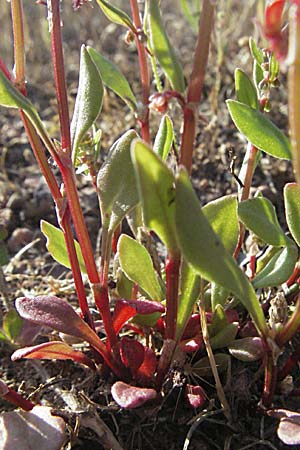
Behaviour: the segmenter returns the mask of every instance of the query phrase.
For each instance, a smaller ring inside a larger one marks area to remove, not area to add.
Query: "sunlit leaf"
[[[70,269],[71,266],[67,250],[66,244],[62,230],[43,220],[41,222],[41,230],[47,239],[46,246],[48,250],[54,259],[61,264],[66,267]],[[82,273],[86,273],[86,269],[80,247],[77,241],[74,240],[75,247],[79,263],[80,269]]]
[[[146,248],[134,239],[124,234],[123,233],[118,242],[118,251],[120,263],[122,269],[130,280],[131,280],[147,293],[151,299],[159,301],[163,299],[163,294],[154,269],[151,257]]]
[[[116,24],[124,26],[134,31],[135,29],[134,25],[129,17],[125,12],[111,4],[112,3],[105,0],[97,0],[97,2],[100,7],[109,20]]]
[[[300,246],[300,185],[296,183],[287,183],[284,188],[285,213],[288,226],[291,233],[298,246]]]
[[[127,80],[117,66],[110,61],[91,47],[87,47],[89,54],[100,73],[103,82],[107,87],[111,89],[132,109],[136,109],[136,99]]]
[[[254,109],[258,109],[258,103],[257,92],[251,81],[246,73],[240,69],[235,69],[235,87],[237,99],[240,102],[245,104]]]
[[[227,105],[233,121],[240,132],[257,148],[275,157],[290,160],[291,158],[291,149],[289,140],[267,117],[260,112],[251,108],[245,104],[232,100],[227,100]]]
[[[72,150],[72,157],[74,162],[76,161],[78,148],[83,137],[96,120],[100,112],[102,106],[103,90],[102,80],[99,72],[97,68],[84,45],[81,48],[79,82],[78,89],[71,126]]]
[[[111,391],[113,397],[117,404],[123,408],[128,409],[133,409],[141,406],[147,402],[156,398],[158,394],[154,389],[136,387],[132,386],[120,381],[118,381],[112,386]]]
[[[5,334],[10,340],[14,342],[19,336],[22,330],[23,325],[23,321],[15,309],[11,309],[13,310],[8,311],[6,315],[4,316],[3,321],[3,330]]]
[[[136,171],[139,191],[142,204],[144,220],[147,227],[155,231],[168,249],[175,250],[177,246],[174,223],[174,177],[172,173],[157,155],[142,141],[136,141],[133,146],[132,151],[132,158]]]
[[[201,208],[197,197],[190,183],[188,175],[183,169],[176,182],[176,212],[175,216],[177,235],[181,249],[186,260],[192,265],[195,270],[207,280],[217,283],[236,295],[243,304],[250,314],[258,329],[264,334],[267,330],[263,312],[254,290],[244,273],[240,269],[231,255],[225,248],[221,240],[215,233],[210,225]]]
[[[260,337],[248,337],[236,340],[228,346],[229,353],[236,358],[244,362],[251,362],[259,360],[262,358],[265,352],[264,343]]]
[[[154,143],[153,148],[154,152],[158,154],[164,162],[166,160],[171,148],[174,137],[173,125],[171,120],[168,115],[164,115],[161,121]]]
[[[182,68],[178,61],[173,47],[170,42],[166,32],[166,30],[161,17],[159,4],[158,0],[151,0],[149,7],[149,26],[151,47],[162,68],[170,82],[172,86],[172,88],[181,93],[183,93],[185,89],[185,83]]]

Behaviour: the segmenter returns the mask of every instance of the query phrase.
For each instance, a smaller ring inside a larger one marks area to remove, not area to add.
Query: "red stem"
[[[142,99],[143,107],[141,115],[139,119],[141,130],[142,138],[148,143],[150,143],[149,115],[149,107],[148,107],[150,91],[150,79],[147,59],[147,55],[145,47],[140,38],[142,32],[142,24],[140,16],[139,8],[137,0],[130,0],[131,11],[132,11],[133,22],[137,31],[135,35],[135,39],[137,47],[139,62],[141,79],[142,87]]]
[[[300,344],[292,354],[291,354],[286,362],[279,372],[278,377],[278,381],[281,381],[285,379],[292,371],[297,364],[300,359]]]
[[[30,401],[26,399],[19,394],[15,391],[8,387],[8,392],[2,396],[4,398],[11,403],[21,408],[25,411],[29,411],[33,409],[35,405]]]
[[[194,143],[196,126],[197,108],[201,98],[203,84],[208,58],[211,33],[213,28],[214,6],[210,0],[203,0],[201,16],[199,22],[199,29],[194,57],[193,60],[193,67],[188,88],[187,103],[184,109],[184,123],[181,147],[181,151],[180,164],[184,165],[189,172],[191,171]]]
[[[272,352],[270,350],[266,353],[264,365],[265,371],[264,388],[262,398],[262,404],[265,408],[269,408],[271,406],[276,386],[277,380],[277,367],[274,363]]]

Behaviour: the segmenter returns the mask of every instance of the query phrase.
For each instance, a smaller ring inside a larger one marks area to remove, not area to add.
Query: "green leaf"
[[[6,247],[4,243],[0,241],[0,266],[2,266],[8,264],[9,260],[9,259]]]
[[[226,347],[227,346],[233,342],[237,334],[239,325],[238,323],[230,323],[225,327],[218,333],[210,339],[210,343],[213,350]]]
[[[260,288],[280,286],[282,283],[286,282],[293,272],[296,263],[298,258],[298,250],[296,246],[292,244],[278,251],[252,281],[253,286],[257,289]]]
[[[162,161],[143,141],[136,140],[132,148],[132,157],[137,177],[138,187],[142,204],[144,220],[147,227],[154,230],[169,250],[177,250],[177,243],[174,222],[174,212],[175,208],[174,201],[174,177],[172,173]]]
[[[23,321],[15,309],[8,311],[3,320],[3,330],[5,334],[9,339],[10,341],[14,342],[19,336],[21,332],[23,325]]]
[[[292,236],[298,245],[300,247],[300,185],[296,183],[287,183],[284,188],[284,192],[285,212],[287,224]]]
[[[0,341],[9,341],[9,339],[0,329]]]
[[[229,294],[228,290],[224,289],[223,287],[218,285],[214,283],[212,283],[211,294],[211,305],[212,311],[213,313],[216,309],[218,305],[224,306]]]
[[[193,9],[193,11],[189,4],[188,0],[180,0],[181,7],[184,14],[186,18],[196,33],[198,30],[198,24],[200,13],[200,0],[196,2],[194,1],[191,3],[196,4],[197,3],[198,10],[196,11],[195,4]]]
[[[254,109],[258,109],[259,106],[257,97],[257,93],[256,89],[249,78],[245,72],[240,69],[235,69],[235,86],[237,98],[238,101],[249,106]]]
[[[195,303],[199,297],[200,289],[200,278],[197,272],[185,261],[182,262],[179,292],[178,308],[177,319],[176,338],[179,340],[190,317],[194,307]]]
[[[177,59],[174,49],[169,40],[161,17],[159,4],[158,0],[151,0],[149,10],[149,26],[151,47],[158,61],[171,84],[173,89],[181,93],[184,93],[185,87],[185,83],[182,68]]]
[[[100,74],[96,66],[90,56],[84,44],[81,48],[80,64],[79,83],[78,89],[71,126],[72,148],[72,157],[74,162],[76,161],[78,148],[82,139],[88,130],[93,124],[97,118],[101,110],[103,95],[103,87]]]
[[[276,58],[273,52],[271,56],[270,67],[270,82],[274,82],[277,78],[279,73],[279,69],[280,69],[279,63]]]
[[[114,230],[125,216],[139,201],[134,169],[131,159],[130,152],[131,142],[138,137],[137,133],[133,130],[129,130],[115,142],[98,174],[97,182],[99,199],[103,226],[109,230],[110,232]]]
[[[105,0],[97,0],[98,5],[99,5],[103,12],[111,22],[124,26],[130,29],[135,32],[135,28],[130,18],[125,12],[118,8],[114,6],[109,2]]]
[[[41,222],[41,230],[47,239],[46,245],[48,250],[52,256],[57,262],[66,267],[70,269],[71,267],[66,245],[63,233],[60,229],[43,220]],[[74,240],[75,247],[79,263],[80,269],[82,273],[86,273],[86,269],[80,247],[77,241]]]
[[[226,102],[233,121],[238,129],[254,146],[267,153],[275,157],[285,159],[291,159],[291,150],[289,141],[287,137],[268,119],[260,112],[255,110],[244,104],[233,100],[227,100]]]
[[[287,242],[287,238],[281,228],[277,218],[275,209],[271,202],[267,199],[262,197],[258,197],[240,202],[238,206],[238,214],[241,221],[243,222],[247,229],[251,230],[254,234],[270,245],[277,246],[286,246]]]
[[[235,195],[228,195],[212,201],[203,207],[203,212],[216,234],[218,235],[226,249],[231,253],[233,253],[237,244],[239,231],[237,210],[238,204],[237,199]]]
[[[118,251],[120,264],[123,271],[129,279],[135,283],[148,294],[150,299],[160,301],[163,299],[163,294],[154,269],[151,257],[146,248],[134,239],[124,234],[122,234],[118,242]]]
[[[166,160],[172,146],[173,141],[174,137],[173,125],[171,120],[168,115],[164,115],[160,123],[159,129],[155,138],[153,149],[155,153],[157,153],[162,159],[164,161]]]
[[[176,207],[175,218],[178,240],[183,254],[186,259],[200,275],[209,281],[217,283],[236,295],[251,315],[254,322],[262,334],[267,334],[267,328],[261,306],[256,296],[253,288],[245,275],[238,266],[235,260],[225,248],[222,242],[212,229],[200,206],[198,199],[191,186],[188,175],[185,170],[181,170],[180,174],[176,182],[176,195],[175,199]]]
[[[253,80],[255,84],[257,90],[260,90],[260,84],[264,77],[263,71],[261,67],[256,60],[255,62],[254,60],[253,69]]]
[[[260,65],[262,64],[264,60],[263,51],[257,47],[257,46],[254,39],[251,36],[249,40],[249,45],[252,56],[256,62]]]
[[[211,337],[212,337],[217,334],[228,325],[228,323],[223,306],[219,304],[219,305],[216,306],[213,316],[213,318],[212,322],[209,326],[209,332]]]
[[[100,73],[103,83],[120,97],[131,109],[136,110],[137,102],[135,97],[127,80],[117,66],[110,61],[91,47],[87,47],[88,52]]]
[[[7,107],[17,108],[23,110],[24,112],[30,120],[39,135],[45,143],[50,143],[50,139],[44,126],[36,110],[31,102],[16,89],[14,85],[8,80],[0,69],[0,105]]]

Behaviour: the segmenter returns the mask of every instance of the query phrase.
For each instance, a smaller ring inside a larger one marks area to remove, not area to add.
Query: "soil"
[[[196,382],[187,365],[184,370],[172,369],[167,378],[161,403],[129,411],[120,409],[110,395],[111,379],[106,380],[70,362],[27,361],[11,362],[10,358],[13,348],[6,343],[0,342],[1,362],[0,375],[8,385],[34,400],[51,406],[69,422],[67,449],[86,450],[113,448],[110,439],[115,436],[124,450],[182,450],[189,440],[189,450],[221,449],[288,449],[276,436],[277,421],[260,414],[258,407],[262,386],[262,377],[258,363],[242,364],[232,359],[230,370],[220,376],[231,408],[232,418],[229,424],[221,411],[212,378],[208,376],[200,381],[207,391],[208,399],[205,411],[193,410],[186,405],[184,398],[184,387],[187,382]],[[70,271],[55,263],[46,248],[39,224],[42,219],[57,224],[55,211],[51,197],[32,154],[22,124],[16,111],[0,108],[0,226],[8,232],[5,242],[10,261],[2,267],[4,278],[0,285],[3,312],[13,307],[15,298],[26,295],[54,294],[67,297],[75,305],[76,299]],[[251,73],[251,62],[246,39],[252,35],[257,36],[252,19],[255,14],[256,2],[228,2],[220,1],[217,28],[213,42],[200,110],[200,116],[192,174],[192,182],[203,205],[223,195],[237,192],[238,186],[229,170],[230,162],[228,151],[232,146],[236,159],[236,174],[243,159],[246,143],[237,132],[227,112],[224,100],[234,97],[234,68],[239,67]],[[136,49],[124,43],[124,30],[106,21],[94,5],[94,9],[86,5],[77,13],[73,12],[70,5],[64,2],[64,26],[66,70],[71,109],[76,95],[80,44],[84,42],[94,46],[117,64],[126,75],[137,95],[140,95]],[[28,95],[37,107],[53,137],[59,137],[55,98],[43,7],[34,5],[24,5],[27,22]],[[274,203],[283,228],[285,227],[282,198],[282,190],[285,183],[293,180],[290,163],[264,156],[253,180],[253,193],[259,190]],[[126,130],[136,125],[134,116],[113,93],[107,91],[99,123],[103,133],[103,157],[113,142]],[[186,76],[190,73],[191,58],[195,35],[177,5],[170,1],[165,1],[165,17],[170,35],[180,54]],[[98,251],[100,222],[97,197],[89,180],[78,176],[79,193],[94,249]],[[284,72],[281,76],[282,87],[273,93],[271,119],[283,130],[288,128]],[[4,39],[0,44],[0,56],[10,65],[10,45],[9,4],[2,1],[0,18]],[[282,395],[275,397],[275,407],[299,408],[299,398],[294,400]],[[177,125],[180,121],[178,108],[172,104],[171,111]],[[77,402],[77,410],[71,411],[67,394]],[[89,417],[97,418],[98,427],[87,426]],[[160,117],[151,113],[155,132]],[[0,410],[10,410],[10,405],[0,400]],[[106,429],[106,438],[98,436],[105,428],[106,423],[112,435]]]

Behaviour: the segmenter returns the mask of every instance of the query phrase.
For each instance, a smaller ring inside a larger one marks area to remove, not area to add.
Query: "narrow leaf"
[[[240,269],[233,258],[225,248],[219,237],[214,232],[200,207],[198,199],[192,188],[186,171],[182,170],[176,182],[176,212],[175,216],[177,235],[184,256],[197,272],[209,281],[217,283],[236,295],[243,304],[250,314],[257,328],[263,334],[267,334],[267,329],[262,309],[253,289],[246,276]]]
[[[287,281],[293,272],[296,263],[298,258],[298,248],[294,245],[291,244],[286,247],[278,251],[266,265],[251,282],[255,288],[274,287],[280,285],[286,281]]]
[[[151,257],[145,247],[127,235],[123,234],[118,241],[118,251],[120,263],[122,269],[130,280],[131,280],[147,293],[151,299],[159,301],[163,299],[163,294],[154,269]]]
[[[63,342],[59,341],[52,341],[41,344],[35,346],[22,348],[17,350],[13,353],[11,357],[12,361],[24,358],[29,359],[44,359],[67,360],[69,359],[86,366],[94,370],[96,369],[95,365],[92,360],[83,353],[79,351],[75,350],[67,344]]]
[[[255,41],[251,36],[249,40],[249,45],[252,56],[258,63],[260,65],[263,63],[264,59],[263,52],[257,46]]]
[[[137,176],[138,186],[142,203],[144,219],[146,226],[155,231],[168,249],[176,250],[177,246],[174,223],[174,177],[172,173],[156,154],[142,141],[135,141],[132,150],[132,157]]]
[[[71,266],[66,246],[66,244],[62,230],[59,229],[46,221],[42,220],[41,223],[41,230],[47,239],[46,246],[48,250],[54,259],[61,264],[66,267],[70,269]],[[77,241],[74,240],[75,247],[79,263],[80,269],[82,273],[86,273],[86,269],[80,247]]]
[[[173,125],[171,120],[168,115],[164,115],[161,121],[155,140],[153,147],[154,152],[158,154],[164,162],[166,160],[169,153],[171,149],[174,137]]]
[[[254,146],[267,153],[275,157],[290,160],[291,158],[291,150],[288,138],[268,119],[260,112],[255,110],[244,104],[233,100],[227,100],[227,105],[232,119],[238,129]]]
[[[102,80],[99,71],[91,58],[84,44],[81,48],[80,65],[79,82],[78,91],[75,104],[73,117],[71,125],[72,149],[72,157],[74,162],[76,161],[77,157],[78,148],[83,137],[96,120],[100,112],[102,106],[103,90]]]
[[[226,249],[232,254],[237,244],[239,230],[237,210],[238,203],[235,195],[228,195],[220,198],[209,203],[203,207],[203,212],[216,234],[218,235]]]
[[[288,226],[291,233],[298,246],[300,246],[300,185],[296,183],[289,183],[285,185],[284,190],[285,213]]]
[[[162,68],[170,82],[173,89],[181,93],[183,93],[185,89],[185,83],[182,68],[177,59],[174,49],[169,40],[161,17],[159,4],[158,0],[151,0],[149,7],[149,26],[151,47]]]
[[[127,14],[125,12],[118,8],[114,6],[109,2],[105,0],[97,0],[97,2],[100,7],[109,20],[119,25],[125,26],[125,27],[130,29],[135,32],[135,28],[131,20]]]
[[[235,88],[238,101],[245,104],[254,109],[258,109],[259,104],[258,106],[257,92],[254,86],[246,73],[240,69],[235,69]]]
[[[238,214],[240,219],[248,229],[265,242],[270,245],[277,246],[286,246],[287,242],[287,238],[281,228],[277,218],[275,209],[271,202],[267,199],[262,197],[257,197],[239,203],[238,208]]]
[[[129,211],[138,204],[139,200],[136,184],[135,173],[130,154],[130,147],[133,140],[137,137],[137,132],[130,130],[114,143],[104,163],[99,172],[97,180],[98,192],[103,226],[111,231],[113,231]]]
[[[88,52],[93,61],[97,68],[100,73],[103,83],[117,94],[131,109],[135,110],[137,102],[135,97],[127,80],[117,66],[110,61],[91,47],[87,47]]]

